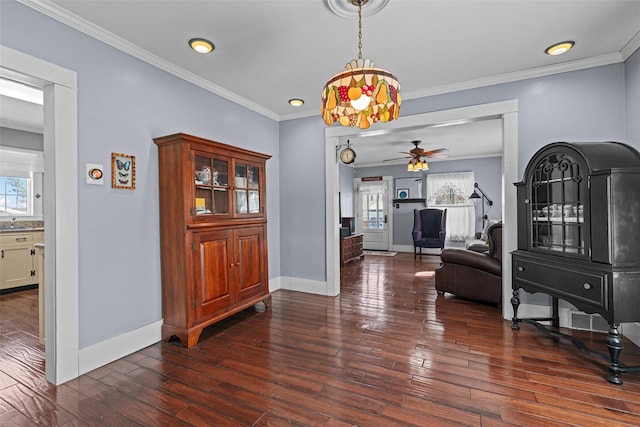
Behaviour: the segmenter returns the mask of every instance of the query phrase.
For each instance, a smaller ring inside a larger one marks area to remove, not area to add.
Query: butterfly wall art
[[[119,153],[112,153],[112,169],[111,167],[112,188],[126,189],[131,190],[135,189],[135,156]]]

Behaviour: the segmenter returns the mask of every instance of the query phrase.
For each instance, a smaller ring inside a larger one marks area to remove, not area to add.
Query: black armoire
[[[577,346],[587,353],[609,361],[610,383],[621,384],[620,373],[640,371],[640,367],[628,367],[619,360],[623,345],[618,329],[620,323],[640,321],[640,153],[630,146],[616,142],[557,142],[546,145],[535,154],[527,165],[522,182],[516,183],[518,220],[518,249],[513,252],[513,297],[511,301],[514,309],[513,328],[518,329],[518,323],[524,320],[538,321],[551,320],[555,329],[559,326],[558,299],[565,300],[584,312],[600,314],[610,325],[606,343],[609,353],[608,358],[584,348],[572,339]],[[516,315],[520,303],[519,289],[532,293],[541,292],[552,296],[552,313],[550,318],[520,319]]]

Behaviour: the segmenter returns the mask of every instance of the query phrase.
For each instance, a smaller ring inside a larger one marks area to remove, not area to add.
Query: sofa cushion
[[[488,252],[489,248],[489,247],[488,243],[484,240],[476,239],[472,240],[467,240],[465,243],[465,247],[466,249],[471,251],[483,253]]]

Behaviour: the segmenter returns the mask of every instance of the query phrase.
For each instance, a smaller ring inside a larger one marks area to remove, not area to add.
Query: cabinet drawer
[[[4,233],[0,234],[0,246],[16,245],[31,244],[33,243],[33,238],[32,233],[18,233],[13,232],[9,233]]]
[[[570,268],[537,263],[514,258],[513,265],[514,288],[522,286],[526,289],[533,290],[538,290],[571,302],[574,301],[608,309],[607,290],[607,273],[578,271]]]

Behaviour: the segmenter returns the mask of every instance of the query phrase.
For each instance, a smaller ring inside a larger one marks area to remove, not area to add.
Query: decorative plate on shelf
[[[409,189],[397,189],[397,199],[408,199],[409,197]]]

